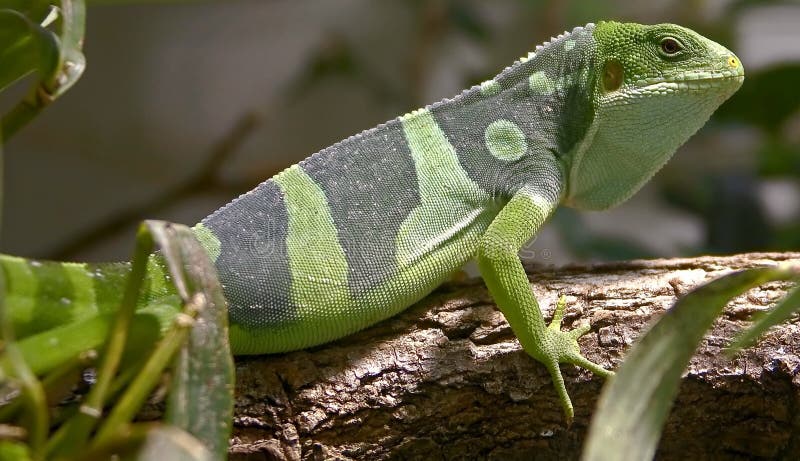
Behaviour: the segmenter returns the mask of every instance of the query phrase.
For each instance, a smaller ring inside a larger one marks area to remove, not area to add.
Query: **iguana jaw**
[[[723,72],[710,72],[706,71],[694,72],[688,72],[673,76],[648,78],[639,80],[627,85],[624,90],[604,95],[603,100],[605,104],[614,105],[629,104],[633,103],[641,98],[678,93],[693,93],[698,92],[716,96],[721,99],[720,103],[729,97],[740,88],[744,80],[743,69],[739,69]]]
[[[672,78],[664,78],[641,80],[634,84],[638,91],[669,90],[707,90],[717,88],[722,88],[730,91],[731,93],[740,87],[744,80],[744,75],[728,73],[718,74],[703,72],[685,74]]]

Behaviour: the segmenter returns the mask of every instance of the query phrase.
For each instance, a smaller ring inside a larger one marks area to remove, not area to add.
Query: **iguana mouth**
[[[744,75],[738,75],[730,73],[713,75],[703,74],[684,75],[659,79],[655,78],[640,80],[633,83],[632,91],[642,94],[665,93],[671,93],[675,91],[704,91],[717,89],[726,91],[738,89],[742,84],[744,79]]]
[[[641,88],[668,85],[678,85],[679,87],[704,88],[708,88],[718,86],[722,83],[742,83],[744,79],[744,74],[740,73],[726,72],[722,73],[710,72],[703,72],[699,73],[683,74],[682,75],[657,78],[649,78],[636,81],[634,85]]]
[[[744,75],[724,75],[724,76],[690,79],[683,79],[667,80],[668,82],[675,83],[683,83],[687,84],[700,83],[715,83],[729,81],[738,81],[740,82],[744,80]]]

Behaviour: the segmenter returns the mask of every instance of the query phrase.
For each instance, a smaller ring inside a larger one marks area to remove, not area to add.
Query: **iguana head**
[[[585,138],[573,151],[568,163],[569,173],[568,187],[565,204],[586,209],[604,209],[618,204],[631,196],[662,167],[680,145],[699,129],[716,109],[740,87],[744,78],[744,70],[738,58],[728,49],[686,28],[670,24],[649,26],[601,21],[594,30],[596,45],[594,96],[594,120]]]

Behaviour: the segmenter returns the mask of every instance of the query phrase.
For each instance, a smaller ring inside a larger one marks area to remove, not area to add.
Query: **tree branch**
[[[401,315],[331,345],[284,355],[238,360],[235,431],[230,459],[533,459],[577,459],[593,409],[603,382],[586,371],[568,365],[562,366],[576,414],[574,425],[568,429],[546,369],[524,353],[479,279],[447,284]],[[658,453],[659,459],[753,458],[800,459],[800,414],[797,410],[800,391],[800,321],[796,320],[769,331],[765,339],[730,362],[720,354],[727,342],[750,318],[784,295],[789,284],[772,282],[732,301],[690,363]],[[568,301],[565,329],[589,321],[593,330],[579,342],[586,357],[606,367],[616,367],[633,341],[682,294],[729,271],[777,261],[800,260],[800,253],[764,254],[660,260],[529,270],[534,290],[549,318],[556,300],[563,293]]]

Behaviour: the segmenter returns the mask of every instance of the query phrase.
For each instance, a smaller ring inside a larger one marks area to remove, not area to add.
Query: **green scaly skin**
[[[229,304],[232,346],[237,354],[273,353],[299,349],[335,340],[393,315],[422,298],[467,261],[475,258],[488,288],[527,353],[544,364],[550,372],[569,420],[573,412],[558,365],[571,362],[605,377],[611,373],[582,357],[576,340],[590,328],[560,332],[563,302],[558,304],[553,322],[547,327],[517,253],[560,204],[582,209],[602,209],[617,205],[636,192],[742,83],[744,70],[734,53],[690,30],[670,24],[651,26],[604,22],[574,29],[546,43],[493,78],[456,96],[405,115],[329,147],[273,177],[203,220],[194,229],[216,266]],[[7,306],[20,337],[91,318],[99,313],[114,313],[128,266],[43,263],[3,255]],[[152,258],[140,309],[155,316],[164,325],[178,308],[169,282],[156,258]]]

